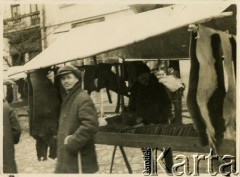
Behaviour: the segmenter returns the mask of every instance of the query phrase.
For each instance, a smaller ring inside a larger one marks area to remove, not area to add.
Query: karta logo
[[[169,175],[170,176],[176,175],[177,176],[188,175],[195,176],[199,176],[199,163],[201,160],[201,163],[206,163],[206,166],[208,174],[212,176],[217,176],[215,175],[220,174],[224,176],[228,176],[232,174],[236,176],[240,173],[236,171],[236,160],[235,156],[229,155],[218,156],[213,154],[213,150],[211,148],[208,155],[201,155],[195,154],[190,157],[188,157],[185,155],[180,154],[175,157],[176,158],[172,157],[178,162],[174,164],[173,164],[171,168],[167,166],[164,160],[166,156],[170,153],[171,149],[163,149],[163,150],[160,155],[157,155],[157,149],[147,148],[143,148],[142,151],[143,151],[144,165],[143,175],[148,176],[154,176],[158,174],[158,169],[162,172]],[[192,159],[192,168],[190,172],[189,165],[189,161],[191,157]],[[214,171],[213,168],[214,164],[216,166],[218,163],[218,171]]]

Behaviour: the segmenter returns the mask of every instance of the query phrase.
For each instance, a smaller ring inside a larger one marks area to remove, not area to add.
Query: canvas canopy
[[[8,70],[3,72],[3,79],[6,80],[17,80],[21,78],[26,78],[26,74],[20,71],[24,70],[24,66],[12,66],[14,67],[9,67]],[[14,74],[14,73],[18,73],[19,74]]]
[[[71,61],[77,59],[81,59],[93,56],[101,57],[114,55],[121,58],[132,57],[142,58],[143,57],[156,58],[156,56],[160,57],[164,52],[167,53],[175,48],[164,51],[159,50],[164,41],[171,42],[162,35],[182,27],[187,31],[187,25],[193,23],[200,22],[204,20],[220,16],[225,9],[232,4],[225,2],[221,2],[212,4],[208,2],[209,3],[202,3],[198,4],[194,3],[190,4],[179,4],[145,12],[124,17],[84,26],[73,29],[59,38],[49,47],[27,63],[19,70],[11,74],[15,74],[20,72],[33,70]],[[181,49],[175,49],[177,54],[178,53],[186,55],[186,47],[189,47],[185,44],[180,45],[185,49],[181,51]],[[148,45],[142,45],[142,43],[146,44]],[[176,35],[182,35],[181,34],[174,34]]]

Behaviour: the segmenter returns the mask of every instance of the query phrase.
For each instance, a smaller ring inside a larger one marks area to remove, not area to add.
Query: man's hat
[[[139,76],[144,73],[151,73],[151,72],[148,66],[144,63],[137,63],[136,68],[136,75]]]
[[[78,68],[71,65],[64,65],[66,66],[62,66],[62,67],[58,69],[57,74],[54,76],[56,77],[66,74],[73,73],[77,78],[81,78],[81,74],[79,69]]]

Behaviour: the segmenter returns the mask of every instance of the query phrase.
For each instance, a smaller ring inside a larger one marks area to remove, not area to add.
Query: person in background
[[[145,125],[154,124],[168,124],[171,117],[171,101],[168,95],[166,87],[161,83],[158,82],[158,80],[155,75],[150,73],[150,69],[148,68],[146,64],[142,63],[137,65],[137,80],[133,85],[133,86],[130,91],[130,95],[128,108],[128,112],[131,112],[135,114],[137,118],[137,122],[141,121],[138,119],[142,119],[142,121]]]
[[[137,123],[141,122],[145,125],[154,124],[169,124],[172,117],[171,109],[172,107],[171,99],[169,98],[166,87],[161,83],[158,82],[158,80],[154,74],[151,74],[150,70],[147,65],[143,63],[139,63],[137,67],[137,81],[134,83],[132,88],[131,88],[128,108],[128,112],[130,112],[130,114],[134,114]],[[169,173],[171,173],[172,165],[173,167],[172,153],[170,150],[169,153],[164,157],[167,169],[165,170]]]
[[[8,104],[6,100],[3,100],[3,173],[17,173],[17,166],[15,160],[15,153],[14,144],[17,144],[19,141],[21,133],[21,128],[19,123],[17,119],[17,116],[13,110]]]
[[[96,133],[98,128],[98,124],[97,113],[94,105],[91,99],[88,94],[81,89],[81,75],[79,69],[71,65],[67,65],[60,68],[59,69],[56,76],[60,79],[61,87],[62,85],[64,91],[63,96],[63,101],[61,106],[59,124],[57,139],[57,165],[54,173],[94,173],[98,171],[98,167],[95,148],[94,141],[94,136]]]

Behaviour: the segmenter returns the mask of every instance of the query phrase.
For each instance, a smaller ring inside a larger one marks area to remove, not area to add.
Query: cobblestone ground
[[[29,135],[28,118],[27,116],[19,116],[19,121],[22,128],[22,134],[19,143],[15,147],[15,157],[18,169],[18,173],[32,173],[36,174],[43,173],[53,173],[56,163],[56,159],[54,160],[49,158],[45,161],[38,161],[37,158],[35,144],[35,140]],[[97,157],[98,157],[99,171],[96,173],[104,174],[109,173],[112,154],[114,146],[102,145],[96,145]],[[143,168],[143,162],[142,153],[140,149],[136,148],[124,148],[126,153],[132,169],[134,173],[141,173]],[[117,148],[115,156],[113,169],[112,173],[128,173],[127,169],[125,165],[119,148]]]
[[[37,159],[35,145],[35,140],[29,136],[28,117],[26,116],[19,116],[19,121],[23,130],[20,141],[15,147],[15,157],[18,168],[18,173],[31,173],[35,174],[44,173],[53,173],[55,168],[56,160],[48,158],[48,160],[44,161],[38,161]],[[99,167],[99,171],[96,173],[103,174],[109,174],[112,154],[114,147],[106,145],[96,145]],[[141,174],[143,170],[143,160],[142,151],[138,148],[125,148],[124,149],[126,153],[133,172],[135,174]],[[112,174],[127,174],[128,172],[119,148],[118,147],[115,156],[114,164]],[[206,172],[207,168],[207,162],[203,162],[205,163],[200,163],[200,172]],[[190,157],[193,155],[190,153],[174,152],[173,157],[179,154],[182,154],[188,157]],[[190,158],[190,169],[192,168],[192,159]],[[180,169],[181,171],[184,169]]]

